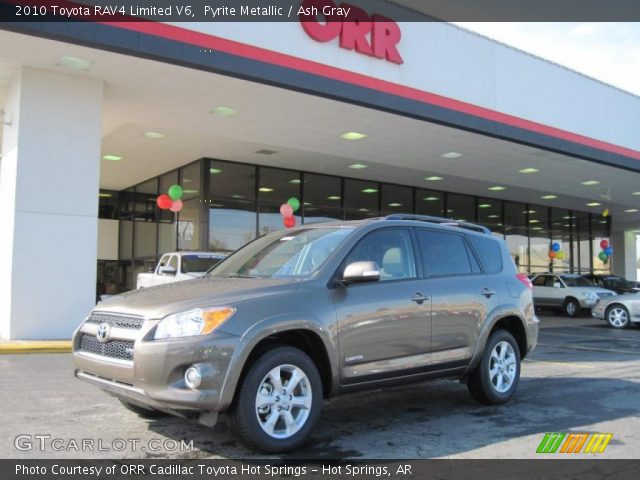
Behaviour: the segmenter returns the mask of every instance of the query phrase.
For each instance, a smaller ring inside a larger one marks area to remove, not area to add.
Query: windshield
[[[182,273],[204,273],[222,260],[220,257],[207,255],[182,255]]]
[[[563,280],[568,287],[591,287],[595,286],[590,280],[585,277],[581,276],[561,276]]]
[[[294,278],[302,278],[310,276],[317,271],[338,246],[353,230],[352,228],[327,228],[302,229],[293,231],[282,231],[267,235],[243,247],[218,266],[211,270],[208,275],[216,277]]]

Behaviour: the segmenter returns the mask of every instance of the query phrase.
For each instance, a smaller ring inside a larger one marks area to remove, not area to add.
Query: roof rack
[[[459,221],[442,217],[411,214],[390,214],[382,218],[385,220],[407,220],[418,221],[437,224],[458,227],[482,233],[491,234],[491,231],[487,228],[483,226],[463,221]]]

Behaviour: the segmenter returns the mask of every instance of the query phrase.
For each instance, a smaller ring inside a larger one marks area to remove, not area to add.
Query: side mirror
[[[342,281],[345,283],[358,283],[379,281],[381,273],[379,267],[375,262],[367,261],[361,261],[357,262],[354,262],[350,264],[345,268]]]
[[[164,267],[160,267],[159,272],[161,274],[175,276],[176,274],[177,273],[175,268],[171,266],[162,266]]]

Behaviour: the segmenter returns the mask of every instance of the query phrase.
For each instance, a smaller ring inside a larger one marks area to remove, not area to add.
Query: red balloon
[[[291,217],[293,214],[293,209],[290,205],[285,203],[280,206],[280,212],[283,217],[288,218],[286,217]]]
[[[556,258],[557,254],[555,251],[551,250],[550,249],[548,256],[549,254],[549,258],[552,259]]]
[[[172,201],[172,203],[170,207],[170,210],[173,212],[180,212],[183,207],[183,201],[179,199]]]
[[[603,250],[607,248],[609,245],[608,241],[605,239],[604,239],[600,242],[600,246]]]
[[[287,228],[291,228],[295,226],[296,224],[296,222],[295,217],[291,216],[289,217],[285,217],[283,221],[285,227]]]
[[[163,194],[157,197],[157,206],[161,209],[168,209],[172,206],[172,202],[171,198],[167,195]]]

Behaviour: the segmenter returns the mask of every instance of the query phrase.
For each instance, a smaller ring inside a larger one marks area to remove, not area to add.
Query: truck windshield
[[[220,262],[222,258],[218,256],[204,255],[194,255],[182,255],[182,273],[204,273]]]
[[[247,244],[218,266],[214,267],[207,275],[216,277],[292,278],[302,278],[310,276],[319,269],[343,240],[352,232],[354,228],[312,228],[272,233]]]

